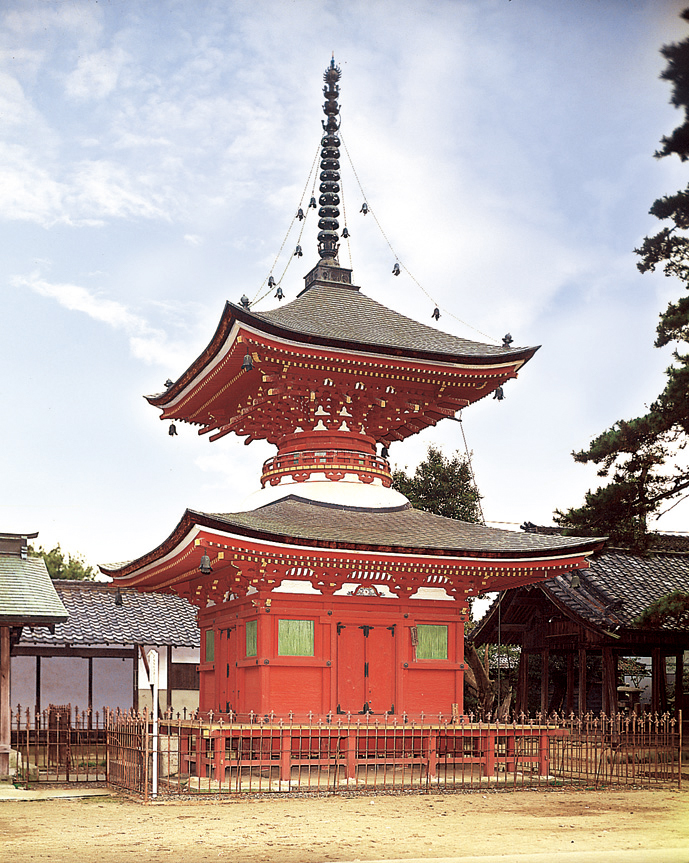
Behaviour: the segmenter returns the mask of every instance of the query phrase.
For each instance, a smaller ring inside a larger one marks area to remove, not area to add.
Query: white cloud
[[[91,160],[79,163],[76,167],[65,202],[68,206],[76,204],[75,211],[100,217],[135,218],[140,217],[169,219],[165,200],[169,193],[157,186],[154,177],[144,174],[133,177],[125,167],[106,160]]]
[[[102,99],[111,94],[116,88],[121,71],[129,59],[127,53],[118,46],[112,49],[99,51],[79,59],[77,66],[65,79],[65,89],[68,96],[78,101],[84,101]]]
[[[0,198],[3,202],[1,218],[8,221],[14,220],[35,222],[45,226],[64,220],[62,201],[66,188],[63,184],[55,180],[46,169],[35,163],[21,146],[0,143]]]
[[[79,285],[47,282],[36,273],[27,277],[15,276],[11,281],[15,287],[27,287],[40,295],[54,300],[68,310],[81,312],[93,319],[123,332],[127,335],[132,355],[146,363],[172,367],[179,364],[183,346],[171,343],[163,330],[152,327],[144,318],[134,313],[121,303],[100,296]]]

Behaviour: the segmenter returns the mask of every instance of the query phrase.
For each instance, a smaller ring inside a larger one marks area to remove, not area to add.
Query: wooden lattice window
[[[285,656],[314,656],[314,620],[301,620],[279,619],[278,624],[278,655]]]
[[[174,690],[199,690],[199,674],[196,665],[192,663],[179,663],[171,662],[168,667],[168,673],[169,689]]]
[[[425,659],[446,660],[448,657],[448,625],[437,625],[417,624],[418,642],[416,653],[418,659]]]
[[[251,620],[246,622],[246,656],[248,657],[257,655],[257,620]]]
[[[205,633],[205,662],[214,662],[214,630],[208,629]]]

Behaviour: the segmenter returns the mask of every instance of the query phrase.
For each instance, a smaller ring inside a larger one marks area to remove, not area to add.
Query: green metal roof
[[[50,625],[67,620],[68,614],[51,581],[43,558],[29,557],[25,559],[14,555],[0,556],[0,624],[16,626],[25,625]]]

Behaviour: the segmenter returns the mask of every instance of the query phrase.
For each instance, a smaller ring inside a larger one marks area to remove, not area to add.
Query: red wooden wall
[[[456,601],[400,599],[369,596],[332,596],[274,593],[269,596],[255,594],[201,610],[198,617],[201,629],[200,706],[201,713],[271,714],[288,719],[290,712],[295,719],[331,714],[386,714],[436,717],[440,713],[450,717],[454,704],[461,714],[463,705],[463,650],[466,610]],[[280,655],[280,621],[313,621],[312,655]],[[423,650],[413,644],[415,637],[424,626],[447,626],[447,658],[422,658]],[[247,626],[255,628],[255,655],[247,655]],[[213,647],[206,656],[207,631],[212,632]]]

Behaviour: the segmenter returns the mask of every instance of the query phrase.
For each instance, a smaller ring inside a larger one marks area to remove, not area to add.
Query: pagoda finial
[[[341,76],[341,69],[335,64],[334,51],[331,61],[324,74],[325,85],[323,90],[326,101],[322,107],[327,119],[321,123],[325,134],[322,139],[320,184],[318,249],[321,259],[330,259],[337,262],[339,217],[340,213],[338,206],[340,202],[339,193],[340,189],[339,182],[340,178],[339,151],[340,140],[336,133],[339,128],[338,82]]]

